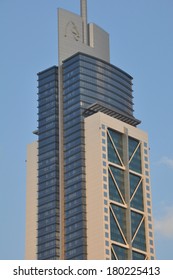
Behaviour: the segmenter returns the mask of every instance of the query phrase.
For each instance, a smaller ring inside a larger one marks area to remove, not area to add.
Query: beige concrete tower
[[[102,113],[97,113],[85,119],[86,167],[87,216],[87,231],[88,259],[155,259],[154,251],[153,226],[151,211],[151,195],[149,171],[148,137],[146,133],[139,129]]]
[[[37,177],[38,175],[37,170],[38,166],[37,161],[38,160],[37,156],[38,152],[37,150],[38,146],[37,142],[33,142],[33,143],[28,145],[27,152],[27,177],[26,184],[27,182],[26,195],[26,242],[25,255],[25,259],[29,260],[33,260],[37,259],[37,181],[38,181]]]

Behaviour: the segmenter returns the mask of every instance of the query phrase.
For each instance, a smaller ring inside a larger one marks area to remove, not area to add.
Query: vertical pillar
[[[63,120],[63,85],[62,68],[62,64],[61,66],[59,62],[58,75],[59,95],[59,189],[60,205],[59,210],[60,208],[60,259],[63,260],[64,260],[65,254],[64,255],[65,250],[64,246],[65,240],[64,223],[64,151],[63,153],[64,147],[64,143],[63,138],[64,140]]]
[[[128,259],[131,260],[132,260],[132,244],[131,239],[132,241],[131,232],[131,219],[130,202],[130,184],[129,167],[129,157],[128,140],[128,129],[126,128],[125,127],[123,140],[124,152],[124,157],[125,173],[124,177],[125,187],[125,198],[127,206],[126,215],[126,219],[127,237],[127,241],[129,246],[128,255]]]
[[[87,45],[88,45],[88,36],[87,21],[87,0],[81,0],[80,3],[81,3],[80,5],[81,11],[81,15],[83,23],[83,43]]]

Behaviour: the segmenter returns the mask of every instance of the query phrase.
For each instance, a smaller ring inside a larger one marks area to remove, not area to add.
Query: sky
[[[149,133],[151,177],[156,255],[157,259],[173,259],[173,128],[172,124],[173,110],[173,91],[172,87],[173,79],[173,34],[172,30],[173,24],[173,0],[88,0],[88,22],[94,22],[110,34],[110,43],[111,63],[133,76],[134,113],[136,118],[143,120],[139,128]],[[24,259],[25,241],[25,214],[26,192],[26,144],[36,141],[36,137],[32,133],[37,127],[37,73],[58,63],[57,8],[63,8],[79,14],[80,0],[0,0],[0,32],[1,36],[0,47],[0,120],[1,135],[0,140],[0,176],[1,180],[0,189],[0,259],[12,260]]]

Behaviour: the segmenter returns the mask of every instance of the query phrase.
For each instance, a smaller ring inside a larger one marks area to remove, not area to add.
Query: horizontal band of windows
[[[64,156],[64,165],[66,166],[75,160],[77,160],[81,158],[85,155],[85,151],[83,150],[83,146],[85,145],[80,145],[79,147],[75,147],[80,149],[77,152],[77,150],[76,148],[76,153],[74,149],[73,150],[72,152],[70,149],[65,151]]]
[[[56,229],[57,230],[54,230],[50,232],[45,232],[43,231],[42,235],[39,231],[38,233],[37,240],[39,240],[39,238],[48,238],[46,236],[52,235],[53,234],[57,234],[55,235],[60,236],[60,231]]]
[[[67,201],[65,204],[65,213],[67,213],[71,208],[75,208],[75,207],[79,206],[79,205],[84,203],[85,206],[86,202],[86,197],[81,195],[81,196],[75,199],[76,200]],[[66,218],[67,220],[67,217]]]
[[[75,103],[69,107],[65,108],[64,109],[64,117],[71,113],[71,111],[78,110],[79,110],[81,106],[80,107],[80,102],[76,102],[78,103]]]
[[[41,125],[45,123],[48,123],[53,121],[57,121],[58,119],[58,111],[57,114],[54,114],[53,112],[53,114],[46,117],[40,118],[40,116],[37,117],[39,117],[38,121],[40,126]]]
[[[51,234],[48,234],[42,237],[39,237],[38,241],[37,245],[38,243],[38,246],[40,246],[47,242],[50,242],[56,240],[57,244],[58,243],[60,242],[60,238],[55,236],[56,237],[48,237],[52,235]]]
[[[112,90],[105,86],[105,87],[98,86],[96,83],[96,85],[90,84],[89,87],[87,86],[89,82],[86,81],[81,84],[80,92],[81,96],[81,102],[82,100],[82,96],[85,95],[89,97],[94,97],[95,99],[98,98],[99,95],[100,97],[100,100],[105,100],[103,99],[106,98],[106,96],[113,100],[114,102],[118,102],[117,101],[123,104],[127,104],[129,107],[133,106],[134,103],[132,101],[133,97],[129,98],[129,100],[126,96],[126,92],[125,94],[122,90],[116,90],[118,89],[114,88]],[[101,99],[102,95],[104,98],[102,98]],[[82,93],[82,89],[84,89],[83,91]],[[93,94],[94,92],[94,96]]]
[[[43,199],[50,195],[54,195],[56,198],[59,194],[59,190],[57,190],[56,186],[54,186],[52,187],[47,189],[43,191],[39,191],[39,195],[38,193],[39,199]]]
[[[54,186],[58,186],[58,182],[60,182],[56,179],[50,179],[52,180],[43,183],[39,185],[38,186],[38,191],[44,190],[50,187]]]
[[[81,133],[79,129],[78,131],[73,132],[72,130],[71,135],[67,136],[69,137],[64,137],[64,145],[66,145],[70,143],[71,141],[75,141],[79,139],[81,137]]]
[[[59,166],[58,158],[53,158],[55,159],[50,159],[50,162],[49,160],[45,160],[41,162],[39,162],[38,167],[38,171],[42,172],[40,171],[44,170],[42,171],[50,170],[54,168],[58,170]]]
[[[40,147],[39,145],[38,151],[39,149],[39,154],[46,153],[44,152],[49,152],[49,151],[57,149],[58,147],[57,143],[54,142],[48,145],[43,146],[45,147]]]
[[[81,69],[77,68],[73,70],[63,76],[63,88],[64,90],[68,89],[72,85],[80,80]],[[64,97],[66,96],[65,94]]]
[[[46,219],[50,217],[57,216],[55,217],[59,217],[59,209],[55,208],[53,209],[52,209],[43,213],[39,214],[38,217],[39,222],[40,221],[44,219]]]
[[[59,180],[59,174],[56,175],[58,176],[47,176],[47,178],[43,178],[42,180],[38,179],[38,186],[43,186],[44,183],[45,185],[46,181],[47,183],[48,181],[47,186],[51,186],[52,185],[52,181],[52,180],[56,180],[57,187],[58,185],[58,181],[59,183],[58,178]],[[54,183],[53,183],[54,186],[56,184]]]
[[[42,90],[47,89],[51,87],[58,87],[58,79],[54,76],[50,76],[50,77],[49,81],[45,81],[47,80],[45,79],[39,81],[38,79],[38,88]]]
[[[42,206],[44,204],[49,204],[51,202],[57,201],[58,198],[56,194],[56,197],[54,194],[50,194],[44,197],[41,197],[40,199],[39,194],[38,192],[38,207]]]
[[[80,213],[79,214],[74,216],[67,219],[66,218],[66,222],[65,220],[66,227],[73,224],[74,223],[81,221],[83,221],[83,215],[84,214]]]
[[[132,77],[128,74],[119,68],[115,66],[110,64],[111,63],[104,62],[100,60],[90,57],[84,56],[84,55],[80,57],[80,65],[84,67],[88,67],[90,70],[94,66],[93,70],[98,71],[99,71],[100,69],[101,73],[105,73],[103,72],[105,69],[107,73],[107,70],[110,74],[109,74],[111,77],[111,74],[118,76],[119,77],[124,81],[125,81],[130,84],[132,83]]]
[[[80,68],[79,60],[77,61],[76,61],[69,66],[68,66],[65,64],[63,64],[63,80],[68,79],[66,78],[71,78],[71,77],[70,73],[73,72],[79,72]]]
[[[66,115],[65,113],[64,122],[65,123],[74,118],[78,118],[81,117],[81,110],[80,109],[78,110],[74,109],[76,110],[71,111],[69,116],[69,114]]]
[[[60,247],[59,241],[57,240],[53,240],[49,241],[43,244],[39,244],[38,247],[39,253],[44,252],[48,250],[50,250],[54,248],[59,249]]]
[[[47,171],[52,169],[53,170],[58,168],[59,166],[59,159],[58,154],[55,158],[55,156],[53,157],[49,160],[47,159],[46,161],[46,159],[42,161],[39,161],[37,162],[39,163],[38,166],[38,171],[41,172]],[[39,158],[37,159],[39,160]]]
[[[51,130],[48,131],[41,134],[42,135],[39,134],[38,142],[39,140],[39,142],[44,140],[46,144],[46,141],[50,139],[52,137],[57,137],[55,138],[58,143],[59,138],[58,140],[58,134],[59,132],[56,128],[54,132]],[[40,144],[39,147],[40,149]]]
[[[39,252],[40,252],[50,249],[51,247],[54,248],[55,246],[56,245],[52,246],[51,245],[49,246],[47,245],[46,247],[45,244],[49,244],[47,243],[51,244],[51,242],[55,242],[55,244],[59,244],[60,242],[59,238],[49,239],[44,239],[45,241],[40,242],[40,238],[39,237],[39,241],[38,239],[39,243],[37,245],[38,249],[39,247]],[[58,245],[57,246],[58,248]]]
[[[66,124],[64,124],[64,137],[67,138],[73,133],[78,133],[80,135],[84,136],[84,128],[83,123],[81,118],[77,118],[79,119],[73,119]]]
[[[116,91],[112,92],[107,90],[109,89],[105,89],[105,90],[101,92],[96,85],[95,91],[94,88],[88,89],[89,88],[85,86],[81,86],[80,91],[81,89],[80,95],[81,97],[80,104],[85,100],[90,101],[90,103],[94,103],[99,100],[99,101],[103,102],[103,101],[107,103],[107,104],[118,103],[123,106],[127,106],[130,110],[132,110],[133,104],[133,102],[128,100],[122,96],[122,91],[121,94],[120,92],[121,96],[120,98]],[[77,102],[73,102],[73,100],[72,98],[69,102],[70,103],[75,103]],[[110,101],[109,102],[107,101],[108,97]],[[70,110],[67,115],[69,114],[71,110]],[[106,91],[106,95],[105,93]],[[66,112],[65,113],[66,115]]]
[[[56,225],[59,226],[59,219],[58,219],[55,217],[56,218],[51,221],[51,218],[47,220],[39,221],[38,222],[38,228],[36,229],[40,230],[43,229],[48,226],[52,226]]]
[[[64,130],[67,134],[68,132],[68,131],[71,127],[70,125],[74,126],[78,126],[80,130],[81,126],[80,122],[81,123],[83,119],[83,117],[81,115],[81,111],[79,116],[76,116],[72,118],[65,122],[64,123]],[[67,133],[66,131],[67,129]]]
[[[45,226],[45,227],[38,229],[38,234],[42,234],[43,232],[48,233],[50,233],[56,230],[58,230],[56,229],[60,227],[55,224],[53,225]]]
[[[85,181],[85,175],[83,174],[78,175],[80,176],[75,176],[74,178],[70,179],[67,180],[65,185],[65,189],[67,189],[75,184],[77,184],[82,181]]]
[[[59,119],[58,112],[59,111],[54,108],[52,113],[48,112],[46,113],[50,113],[46,116],[44,114],[40,115],[38,115],[38,124],[43,125],[41,124],[48,123],[54,121],[58,121]]]
[[[58,105],[58,96],[55,92],[54,94],[47,96],[42,96],[42,97],[40,96],[37,101],[38,101],[38,107],[41,108],[42,106],[46,106],[45,105],[50,103],[53,102]]]
[[[52,170],[48,172],[39,172],[38,177],[38,185],[40,185],[45,182],[49,180],[49,181],[53,179],[57,179],[58,181],[59,176],[59,172],[56,170]]]
[[[53,135],[55,136],[48,137],[44,139],[38,140],[38,149],[41,149],[46,146],[50,144],[56,144],[57,147],[59,144],[59,140],[58,135]]]
[[[66,169],[64,173],[65,181],[69,180],[67,179],[69,178],[73,178],[73,177],[82,173],[85,174],[85,166],[83,161],[83,165],[81,160],[81,165],[76,167],[77,168],[72,169],[68,171],[68,169],[66,172]]]
[[[69,110],[68,109],[64,111],[64,119],[67,117],[69,117],[69,113],[70,111],[70,115],[73,114],[73,115],[76,114],[76,117],[79,113],[81,117],[81,119],[83,119],[81,115],[81,110],[82,110],[84,109],[80,107],[78,103],[77,106],[78,104],[78,110],[76,110],[76,108],[72,106],[69,108]]]
[[[52,108],[47,110],[37,113],[38,117],[38,122],[41,120],[45,119],[45,118],[50,116],[54,114],[58,116],[58,111],[56,107],[55,106]]]
[[[39,102],[43,100],[48,98],[52,98],[52,96],[55,96],[57,99],[58,93],[58,88],[54,87],[50,88],[41,92],[38,93],[37,103],[39,104]],[[58,99],[56,101],[58,104]]]
[[[59,224],[59,215],[52,215],[54,216],[47,217],[43,219],[39,219],[38,222],[38,228],[42,228],[41,227],[53,224]]]
[[[52,249],[56,247],[58,250],[60,245],[56,244],[60,242],[59,241],[55,241],[53,240],[48,242],[47,242],[44,244],[40,244],[38,245],[39,251],[39,253],[44,252],[48,250]]]
[[[80,106],[80,99],[77,95],[77,97],[70,99],[67,100],[64,104],[64,110],[69,109],[71,108],[68,106],[73,106],[75,104],[79,104]]]
[[[42,209],[38,208],[38,216],[48,212],[52,210],[56,210],[59,211],[59,205],[54,205],[48,209]]]
[[[58,102],[57,104],[55,100],[48,102],[41,106],[39,103],[37,107],[38,109],[38,114],[39,114],[50,109],[50,111],[53,107],[54,108],[58,111]]]
[[[106,85],[114,90],[115,88],[125,93],[126,98],[129,100],[133,99],[132,98],[132,90],[131,85],[128,84],[128,86],[117,79],[117,76],[112,76],[101,73],[85,68],[80,68],[80,73],[74,73],[72,72],[70,73],[72,77],[69,79],[64,79],[64,83],[65,97],[66,99],[66,95],[70,92],[73,87],[70,86],[78,81],[82,81],[80,80],[87,82],[87,81],[92,84],[104,87],[105,89],[105,85]]]
[[[54,223],[56,222],[53,223],[49,225],[43,225],[42,227],[38,227],[37,231],[38,229],[38,232],[40,232],[44,230],[45,232],[49,232],[51,230],[55,230],[59,228],[59,223],[58,222]]]
[[[85,174],[85,166],[83,162],[83,166],[80,167],[82,168],[78,168],[74,170],[74,172],[72,171],[65,173],[64,178],[65,176],[65,180],[64,180],[66,184],[67,184],[73,180],[73,178],[79,177],[79,176],[83,174],[84,176]]]
[[[43,70],[43,71],[38,73],[37,76],[38,74],[38,79],[43,79],[49,76],[54,74],[57,78],[58,71],[58,67],[57,66],[53,66],[45,70]]]
[[[65,196],[72,194],[77,191],[80,192],[78,191],[82,191],[83,194],[83,190],[84,188],[86,183],[85,179],[81,180],[80,182],[73,185],[69,186],[65,188]]]
[[[43,88],[47,88],[51,86],[55,86],[58,85],[58,80],[56,76],[51,76],[45,79],[39,80],[38,81],[38,88],[43,89]]]
[[[39,183],[43,181],[43,182],[46,181],[47,181],[47,179],[51,177],[55,177],[57,178],[59,177],[59,173],[58,168],[57,170],[58,164],[57,166],[53,166],[53,168],[50,168],[51,166],[50,164],[49,168],[46,168],[45,168],[40,171],[39,169],[38,173]],[[52,172],[55,172],[55,174],[52,174]],[[48,176],[46,177],[43,176]]]
[[[39,101],[45,98],[48,98],[52,96],[58,96],[58,86],[55,86],[51,87],[47,88],[49,89],[40,90],[42,89],[38,88],[37,99],[37,101]]]
[[[86,88],[83,86],[82,88],[81,86],[81,91],[84,91],[82,92],[81,93],[81,101],[86,101],[91,102],[91,104],[95,103],[97,101],[104,102],[104,104],[107,104],[112,106],[115,104],[117,108],[127,108],[128,109],[124,110],[125,112],[130,110],[131,111],[132,111],[132,107],[133,103],[125,102],[123,102],[117,99],[116,96],[116,92],[109,92],[107,91],[105,95],[105,92],[95,91],[94,89],[90,89]],[[112,94],[110,95],[110,97],[108,93]],[[87,93],[88,91],[88,95]],[[116,105],[120,105],[118,106]],[[121,105],[121,107],[120,106]]]
[[[74,215],[76,215],[80,213],[84,213],[86,211],[86,207],[85,203],[84,205],[82,205],[81,204],[77,206],[72,209],[69,209],[65,211],[66,216],[66,220],[67,219],[73,216]],[[66,230],[69,226],[65,226]],[[85,217],[83,217],[83,220],[85,220]]]
[[[132,77],[131,77],[126,73],[120,69],[115,66],[101,62],[97,60],[98,61],[94,60],[96,61],[86,58],[82,57],[79,58],[80,64],[80,65],[78,64],[80,69],[86,69],[92,71],[93,71],[96,73],[104,74],[104,75],[116,77],[121,83],[125,84],[130,87],[132,84]],[[64,71],[66,78],[69,73],[73,71],[74,71],[74,67],[72,63],[69,67],[65,63],[64,66]]]
[[[48,203],[52,201],[56,201],[57,198],[57,201],[59,197],[59,189],[54,189],[57,187],[55,186],[53,187],[51,187],[46,189],[42,191],[38,191],[38,200],[41,201],[41,204],[45,204],[42,202]],[[54,195],[54,196],[56,199],[52,200],[47,200],[45,199],[49,196],[53,195]]]
[[[84,138],[80,138],[76,140],[71,142],[72,143],[65,144],[64,149],[65,151],[69,150],[69,149],[83,144],[84,142]]]
[[[58,200],[54,198],[52,201],[46,202],[43,204],[42,202],[38,204],[38,209],[39,213],[42,213],[43,212],[57,207]]]
[[[57,122],[50,122],[46,124],[40,126],[39,124],[38,128],[39,134],[45,133],[46,132],[52,129],[57,129],[58,131],[58,126]]]
[[[38,142],[39,144],[38,149],[43,146],[47,145],[49,143],[55,143],[53,142],[59,143],[59,130],[58,128],[54,128],[52,129],[48,130],[50,131],[44,131],[46,132],[39,133],[39,130],[38,133]],[[53,131],[54,129],[54,133]]]
[[[55,156],[58,157],[58,151],[56,150],[52,151],[50,151],[45,153],[41,155],[39,153],[38,157],[39,155],[38,159],[38,163],[39,162],[43,160],[48,159]]]
[[[38,115],[44,114],[43,113],[53,109],[57,112],[57,107],[56,107],[54,102],[52,102],[48,104],[41,107],[38,107]]]
[[[57,178],[58,176],[56,171],[50,171],[52,172],[41,174],[39,172],[38,179],[38,183],[41,184],[41,183],[50,179]]]
[[[53,128],[54,127],[58,129],[59,125],[58,124],[58,118],[53,119],[55,120],[51,120],[47,122],[45,121],[41,121],[41,123],[39,122],[38,124],[38,128],[39,132],[42,131],[49,129],[51,126]]]
[[[88,227],[84,227],[83,223],[79,222],[77,223],[73,223],[75,224],[69,225],[70,226],[66,227],[65,232],[65,239],[66,241],[66,236],[68,236],[70,234],[75,232],[76,231],[81,230],[85,231],[87,228]]]
[[[79,73],[86,76],[91,77],[92,77],[98,80],[98,79],[105,82],[106,83],[108,83],[113,86],[120,85],[124,87],[125,89],[126,90],[131,92],[132,90],[132,85],[131,80],[128,82],[123,79],[118,75],[114,73],[109,74],[111,73],[108,71],[97,71],[97,67],[94,67],[95,69],[92,67],[81,66],[78,72]],[[66,81],[67,77],[68,77],[73,74],[72,79],[74,75],[75,74],[77,73],[76,70],[74,74],[72,70],[70,73],[64,75],[64,82]],[[129,97],[131,95],[130,93]],[[98,70],[100,70],[99,68]]]
[[[69,256],[67,260],[86,260],[87,258],[87,254],[85,253],[81,253],[83,254],[80,254],[74,257],[69,258]]]
[[[48,81],[52,80],[52,78],[57,79],[58,70],[55,68],[53,69],[52,69],[49,71],[47,71],[43,73],[38,73],[38,82],[45,81],[47,82]]]
[[[66,125],[64,125],[64,138],[67,138],[67,140],[69,136],[73,133],[79,133],[77,134],[84,137],[84,132],[83,121],[82,123],[80,119],[76,122],[75,120],[75,124],[73,120],[71,121],[69,121],[68,126]]]
[[[66,258],[71,257],[71,258],[80,254],[84,252],[84,250],[83,246],[79,246],[79,247],[74,248],[67,251],[66,252]]]
[[[75,155],[77,156],[72,159],[74,160],[70,160],[72,161],[67,164],[69,165],[64,164],[64,167],[65,173],[72,171],[72,170],[80,167],[82,162],[81,158],[82,159],[84,159],[84,155],[78,154],[80,155]]]
[[[49,102],[48,99],[50,99],[51,102],[54,96],[54,100],[55,99],[57,100],[53,101],[57,103],[55,104],[59,104],[58,96],[57,91],[58,93],[58,88],[52,88],[50,89],[45,91],[41,93],[38,93],[38,95],[37,102],[39,107],[39,103],[44,101],[45,100],[47,100],[47,102]],[[42,107],[42,103],[41,104]]]
[[[49,167],[39,168],[38,171],[39,177],[54,171],[57,171],[57,175],[58,174],[58,170],[59,166],[58,164],[53,164],[51,165],[47,166]]]
[[[49,158],[49,155],[54,156],[58,156],[59,152],[58,154],[57,147],[56,147],[53,149],[49,151],[45,151],[41,148],[39,146],[38,152],[38,156],[39,156],[38,160],[40,163],[41,158],[46,158],[48,156]]]
[[[60,253],[59,250],[58,245],[57,248],[55,247],[51,249],[48,249],[43,251],[39,251],[39,246],[38,249],[38,256],[42,256],[41,255],[46,257],[51,256],[53,256],[55,253],[56,255]]]
[[[58,84],[55,86],[56,85],[52,86],[51,86],[47,88],[43,88],[43,89],[39,87],[38,88],[37,96],[37,100],[40,100],[46,98],[44,97],[58,96]]]
[[[42,98],[48,97],[53,95],[57,95],[58,93],[58,86],[50,86],[50,87],[42,89],[40,88],[38,89],[37,98],[38,96],[37,101],[38,101]]]
[[[68,88],[64,90],[64,96],[65,98],[63,100],[64,107],[67,107],[67,103],[68,105],[70,101],[71,102],[73,103],[74,100],[78,100],[79,102],[80,98],[80,86],[81,88],[80,80],[78,80],[78,81],[69,86]],[[72,95],[70,98],[70,94],[72,93]]]
[[[84,242],[86,242],[85,238],[81,237],[77,239],[72,242],[71,241],[67,242],[66,243],[66,253],[69,249],[70,250],[74,248],[76,248],[80,246],[83,246]]]
[[[56,114],[57,110],[55,107],[49,110],[43,111],[39,113],[38,114],[39,120],[41,120],[45,118],[54,114]]]
[[[79,188],[75,188],[77,189],[71,193],[65,194],[65,201],[69,201],[70,203],[71,200],[75,200],[74,199],[79,197],[82,196],[83,193],[81,189],[78,187]]]
[[[78,238],[79,237],[83,236],[84,232],[83,229],[80,229],[80,230],[73,232],[67,235],[66,235],[65,239],[67,243],[72,241]]]

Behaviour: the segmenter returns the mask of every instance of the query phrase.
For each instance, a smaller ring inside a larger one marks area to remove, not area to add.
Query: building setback
[[[81,16],[62,9],[58,10],[59,61],[57,65],[38,73],[38,129],[35,133],[39,136],[37,143],[29,145],[27,165],[27,219],[26,242],[26,259],[52,259],[81,260],[98,259],[102,260],[119,259],[155,259],[151,201],[151,196],[149,170],[148,138],[146,133],[137,128],[140,121],[133,116],[132,77],[128,74],[110,63],[109,44],[109,34],[96,25],[87,23],[87,0],[81,0]]]

